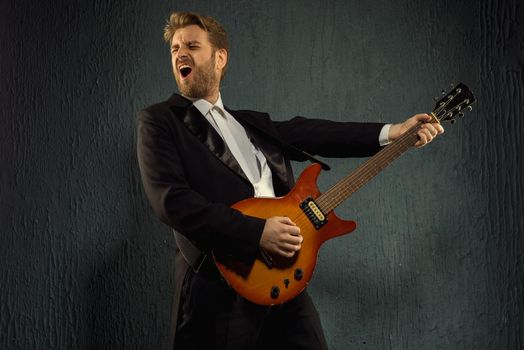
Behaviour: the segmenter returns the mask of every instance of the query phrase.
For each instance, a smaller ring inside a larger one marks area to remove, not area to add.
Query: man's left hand
[[[417,114],[402,123],[392,125],[389,131],[389,140],[393,141],[420,121],[424,123],[421,128],[418,132],[419,139],[415,145],[415,147],[422,147],[433,140],[436,137],[444,132],[444,129],[441,124],[437,123],[426,123],[431,120],[431,116],[427,114]]]

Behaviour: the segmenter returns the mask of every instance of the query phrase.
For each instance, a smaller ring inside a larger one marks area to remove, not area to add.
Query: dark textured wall
[[[446,131],[442,138],[422,150],[410,152],[336,211],[342,216],[360,222],[356,233],[327,243],[321,251],[317,271],[309,289],[316,301],[331,349],[520,349],[524,346],[523,273],[523,163],[522,159],[524,92],[524,5],[518,1],[341,1],[141,1],[137,0],[42,2],[25,1],[0,1],[0,165],[0,349],[73,349],[104,348],[160,349],[167,341],[170,304],[173,287],[173,239],[167,228],[155,220],[142,192],[135,156],[135,111],[176,91],[170,72],[169,53],[161,38],[162,27],[171,10],[194,10],[217,17],[229,31],[232,43],[230,69],[223,86],[223,98],[230,107],[266,110],[279,120],[298,114],[342,120],[400,121],[415,112],[431,110],[432,97],[454,80],[468,83],[479,99],[475,110]],[[334,169],[319,180],[324,189],[357,165],[359,160],[328,160]]]

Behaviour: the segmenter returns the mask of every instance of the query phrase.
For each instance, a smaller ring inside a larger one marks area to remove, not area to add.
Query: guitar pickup
[[[327,217],[322,211],[316,203],[311,197],[307,197],[301,204],[300,202],[300,207],[304,213],[310,221],[314,227],[318,230],[324,226],[328,222]]]

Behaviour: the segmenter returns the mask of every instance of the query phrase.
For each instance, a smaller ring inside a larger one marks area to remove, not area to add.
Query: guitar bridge
[[[324,226],[328,222],[327,217],[322,211],[316,203],[311,197],[307,197],[301,204],[300,202],[300,207],[304,213],[316,229],[318,230]]]

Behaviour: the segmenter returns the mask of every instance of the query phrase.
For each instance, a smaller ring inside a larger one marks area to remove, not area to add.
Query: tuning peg
[[[453,83],[450,84],[450,88],[452,91],[455,86],[455,84]]]
[[[463,118],[464,117],[464,113],[463,112],[459,112],[461,113],[458,113],[459,118]]]
[[[441,92],[442,95],[445,95],[446,93],[445,89],[444,91],[443,89]]]
[[[436,95],[433,99],[435,102],[439,100],[440,98],[437,96]]]
[[[468,111],[472,111],[472,109],[473,109],[471,105],[467,107]]]
[[[455,119],[451,119],[450,122],[452,124],[453,124],[457,121]]]

